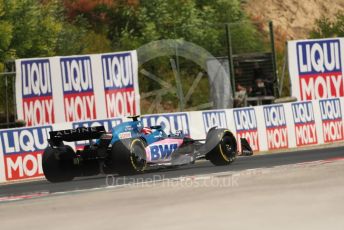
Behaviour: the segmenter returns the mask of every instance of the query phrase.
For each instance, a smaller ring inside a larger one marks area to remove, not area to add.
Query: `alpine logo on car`
[[[65,115],[66,122],[70,122],[74,121],[96,119],[97,117],[96,112],[96,108],[93,83],[93,79],[91,65],[91,61],[89,57],[85,56],[86,57],[60,58],[61,71],[63,84]]]
[[[103,126],[106,128],[104,129],[109,131],[114,127],[118,125],[123,122],[123,119],[121,118],[114,118],[112,119],[105,119],[99,120],[89,121],[73,122],[72,125],[73,129],[75,129],[79,127],[88,127]]]
[[[202,112],[203,124],[204,124],[205,132],[206,134],[209,130],[209,129],[215,126],[219,128],[227,128],[227,120],[225,111],[221,110],[223,111],[216,111]]]
[[[145,127],[149,127],[159,125],[161,125],[165,131],[165,132],[170,133],[174,133],[179,130],[182,130],[185,135],[190,135],[190,131],[188,117],[187,113],[179,113],[177,114],[170,114],[154,115],[146,116],[142,117],[142,122]]]
[[[23,110],[24,120],[26,121],[28,126],[32,126],[53,123],[55,122],[52,93],[51,74],[50,64],[49,59],[36,59],[38,60],[22,61],[21,64],[21,74],[22,84]]]
[[[344,96],[344,87],[343,89],[344,80],[342,74],[340,39],[329,39],[331,40],[297,42],[296,46],[297,48],[299,80],[301,100],[308,100],[332,97],[340,97]]]
[[[257,121],[255,111],[253,108],[248,108],[246,109],[237,109],[233,110],[234,115],[234,119],[237,133],[237,139],[240,143],[240,138],[246,138],[248,142],[251,146],[253,151],[259,151],[259,142],[257,128]],[[241,146],[240,144],[237,146]]]
[[[2,154],[4,154],[5,168],[6,179],[10,181],[11,180],[21,179],[33,177],[42,176],[43,174],[41,163],[42,159],[42,154],[44,150],[48,145],[47,139],[49,138],[49,132],[53,128],[50,126],[44,126],[39,128],[29,128],[13,130],[0,131],[0,143]]]
[[[288,148],[288,136],[287,132],[286,119],[283,105],[275,105],[273,106],[264,106],[263,109],[266,129],[267,135],[267,141],[269,150],[272,149]]]
[[[104,126],[105,130],[109,131],[114,127],[118,125],[123,122],[123,119],[121,118],[114,118],[112,119],[106,119],[90,121],[73,122],[72,125],[73,129],[75,129],[79,127],[89,127]],[[88,141],[76,141],[76,148],[78,149],[82,149],[85,144],[87,144]]]
[[[296,142],[297,146],[302,146],[311,144],[315,144],[318,142],[317,139],[316,129],[314,117],[314,112],[312,104],[309,100],[308,102],[306,102],[292,103],[292,109],[295,127]]]
[[[340,100],[337,98],[333,99],[328,99],[320,100],[319,102],[321,115],[323,132],[324,140],[325,143],[336,141],[343,140],[343,125],[342,114],[340,106]]]
[[[106,106],[107,116],[110,117],[133,115],[137,113],[135,103],[136,105],[136,100],[134,86],[134,77],[133,62],[132,57],[130,51],[125,53],[115,54],[102,55],[101,59],[102,61],[102,68],[103,72],[104,86],[106,101]]]
[[[97,131],[96,128],[92,127],[82,127],[79,129],[73,129],[67,130],[57,131],[56,136],[71,135],[80,133],[84,133]]]

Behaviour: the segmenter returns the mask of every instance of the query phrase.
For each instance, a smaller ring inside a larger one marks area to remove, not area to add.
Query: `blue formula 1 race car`
[[[215,165],[229,165],[236,159],[237,153],[237,141],[233,134],[227,129],[221,129],[214,127],[209,130],[205,140],[196,140],[184,135],[181,131],[167,135],[161,126],[144,127],[138,116],[132,116],[132,121],[124,122],[113,128],[111,132],[107,133],[104,126],[90,127],[81,127],[74,129],[55,131],[50,132],[49,146],[45,150],[42,159],[42,165],[44,174],[47,180],[51,182],[58,182],[69,181],[76,177],[97,175],[101,173],[106,174],[115,174],[126,175],[140,173],[144,172],[150,169],[177,166],[191,164],[200,159],[207,159]],[[69,145],[65,145],[64,142],[82,141],[80,140],[89,140],[89,144],[87,144],[80,150],[75,151]],[[245,139],[241,139],[242,146],[242,150],[245,155],[252,155],[252,150]]]

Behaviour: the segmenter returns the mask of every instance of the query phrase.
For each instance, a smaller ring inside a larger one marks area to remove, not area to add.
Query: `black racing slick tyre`
[[[233,134],[228,130],[219,130],[213,129],[215,130],[210,130],[210,131],[207,136],[207,144],[210,145],[206,157],[211,163],[217,166],[228,165],[232,163],[236,159],[237,153],[237,143],[235,138]]]
[[[73,162],[73,158],[75,154],[73,149],[68,145],[62,147],[56,148],[49,147],[45,149],[42,159],[42,166],[44,174],[47,180],[54,183],[58,182],[62,182],[69,181],[73,180],[75,176],[75,172]]]
[[[146,153],[145,149],[146,145],[145,141],[139,138],[131,139],[117,141],[112,147],[111,153],[114,170],[121,175],[129,175],[134,174],[141,173],[145,171],[147,165],[146,158]]]

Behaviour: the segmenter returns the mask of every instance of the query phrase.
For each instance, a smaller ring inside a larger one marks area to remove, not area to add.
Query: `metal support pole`
[[[272,61],[273,70],[274,84],[274,95],[275,97],[279,97],[280,96],[278,91],[278,87],[279,83],[278,82],[278,77],[276,63],[276,58],[275,45],[274,38],[273,23],[271,20],[269,23],[270,41],[271,45]]]
[[[287,49],[288,51],[287,43],[285,43],[285,48],[284,59],[282,73],[279,86],[279,94],[281,97],[282,93],[284,84],[284,81],[286,73],[286,68],[288,64],[288,54]]]
[[[8,100],[9,102],[8,95],[8,75],[5,75],[5,95],[6,111],[6,123],[9,124],[9,104]]]
[[[227,39],[226,38],[227,44],[228,61],[229,67],[229,76],[231,84],[232,94],[233,99],[235,96],[235,78],[234,67],[232,55],[232,50],[231,37],[229,23],[225,24],[226,35]]]
[[[16,80],[15,75],[12,79],[12,90],[13,106],[14,122],[18,119],[17,109],[16,102],[16,89],[15,84],[16,86]]]

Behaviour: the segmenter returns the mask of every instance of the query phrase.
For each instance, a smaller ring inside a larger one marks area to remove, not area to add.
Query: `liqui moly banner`
[[[246,138],[248,142],[251,146],[254,152],[255,151],[259,151],[259,142],[256,113],[254,108],[245,108],[243,109],[235,109],[233,110],[235,125],[236,131],[236,135],[240,148],[240,138]]]
[[[133,54],[129,53],[113,54],[107,54],[101,56],[102,66],[102,73],[104,84],[103,84],[105,93],[106,109],[107,117],[112,117],[125,116],[129,114],[139,114],[139,102],[138,91],[137,82],[138,84],[137,75],[137,65],[132,65],[137,61],[133,59]]]
[[[18,117],[26,121],[28,126],[34,126],[32,125],[55,123],[55,112],[53,106],[53,88],[52,79],[51,64],[49,59],[32,59],[30,60],[24,60],[17,64],[17,72],[20,72],[20,76],[17,75],[17,86],[16,84],[17,99]]]
[[[223,128],[227,129],[228,128],[226,112],[225,110],[215,110],[213,111],[206,111],[202,112],[203,125],[204,127],[205,135],[212,127]]]
[[[334,97],[344,97],[344,81],[343,74],[344,70],[343,66],[344,52],[344,38],[334,38],[332,39],[300,40],[288,42],[288,51],[289,71],[292,87],[292,95],[296,97],[299,100],[309,100]]]
[[[166,133],[175,133],[176,131],[180,131],[184,133],[186,135],[190,135],[189,113],[171,113],[169,114],[162,114],[150,115],[146,115],[142,117],[142,122],[145,127],[160,125],[162,126]]]
[[[288,138],[287,123],[286,119],[285,112],[283,105],[272,105],[270,106],[264,106],[263,109],[265,123],[266,131],[266,137],[269,151],[270,150],[277,149],[288,148]]]
[[[136,50],[126,52],[90,55],[56,57],[33,59],[22,59],[16,60],[16,97],[18,118],[26,121],[28,126],[33,126],[57,123],[102,119],[139,114],[140,112],[140,100],[138,82],[138,67]]]
[[[3,155],[5,179],[8,181],[42,176],[43,174],[41,163],[42,159],[42,154],[44,150],[48,145],[47,140],[49,136],[49,132],[53,128],[50,126],[43,126],[35,128],[30,128],[12,129],[8,130],[0,131],[0,154]]]
[[[96,104],[94,89],[94,77],[92,73],[91,60],[89,56],[82,56],[84,57],[61,58],[60,61],[62,81],[63,90],[63,94],[64,108],[65,114],[64,114],[66,122],[70,122],[75,121],[97,119]]]
[[[292,110],[295,128],[296,147],[297,146],[303,146],[312,144],[316,144],[318,143],[316,126],[313,105],[311,101],[306,101],[304,102],[292,103]]]
[[[343,122],[341,104],[339,99],[337,98],[333,98],[335,99],[329,99],[319,100],[320,112],[321,116],[323,133],[324,141],[326,143],[330,143],[334,141],[338,141],[343,140],[343,127],[344,129]]]

